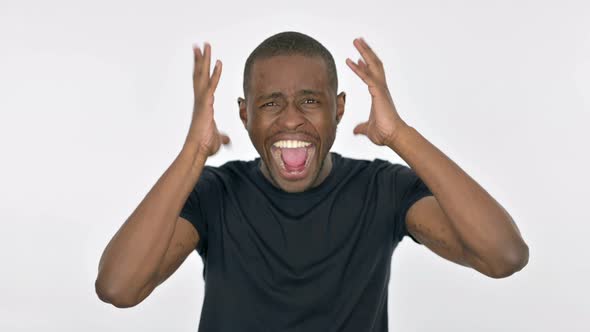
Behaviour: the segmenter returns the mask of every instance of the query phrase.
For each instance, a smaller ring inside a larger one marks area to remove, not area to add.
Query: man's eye
[[[307,99],[305,99],[305,103],[307,103],[307,101],[313,101],[312,105],[313,103],[317,103],[317,100],[309,98]]]
[[[263,103],[262,107],[272,106],[274,105],[268,105],[270,104],[274,104],[274,102],[269,102],[264,104]]]

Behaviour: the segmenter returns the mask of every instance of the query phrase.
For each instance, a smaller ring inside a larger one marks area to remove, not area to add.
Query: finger
[[[360,37],[360,40],[365,48],[372,51],[372,49],[368,44],[364,38],[365,37]]]
[[[196,76],[200,74],[201,70],[201,66],[202,54],[200,49],[198,45],[194,44],[196,45],[193,45],[194,58],[194,62],[193,75]]]
[[[368,65],[372,65],[373,64],[369,53],[367,49],[365,47],[362,42],[359,38],[355,38],[357,39],[354,39],[353,43],[355,47],[359,52],[365,61]]]
[[[378,63],[380,62],[380,60],[373,49],[371,48],[363,37],[361,37],[360,40],[362,45],[367,52],[370,58],[374,61]]]
[[[193,44],[193,48],[195,60],[195,62],[201,59],[202,55],[200,48],[198,45],[199,44]]]
[[[353,132],[355,135],[360,134],[367,135],[368,122],[364,122],[359,124],[354,128]]]
[[[216,61],[209,85],[209,91],[212,95],[215,91],[217,86],[220,79],[221,72],[222,68],[222,64],[220,60],[216,60]]]
[[[230,136],[228,136],[224,134],[220,134],[220,139],[221,137],[222,144],[227,145],[231,143],[231,141],[229,137]]]
[[[347,64],[366,84],[369,84],[369,78],[366,72],[351,60],[348,58],[347,57],[346,62]]]
[[[363,60],[359,58],[358,62],[358,66],[366,72],[368,73],[368,70],[367,65]]]
[[[368,66],[374,66],[376,67],[380,65],[380,61],[379,59],[370,47],[365,43],[367,42],[363,42],[362,38],[356,38],[353,43],[357,49],[361,54],[364,60]]]
[[[203,76],[207,78],[209,78],[210,72],[210,66],[211,50],[211,46],[209,43],[205,42],[204,47],[203,66]]]

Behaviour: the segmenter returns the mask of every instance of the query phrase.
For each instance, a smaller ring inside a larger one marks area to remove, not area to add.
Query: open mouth
[[[305,178],[308,174],[310,165],[316,151],[315,145],[311,142],[299,140],[280,140],[273,143],[271,150],[272,159],[279,170],[280,175],[287,180],[297,180]]]

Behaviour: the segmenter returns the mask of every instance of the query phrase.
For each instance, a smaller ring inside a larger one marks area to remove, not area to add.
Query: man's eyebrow
[[[267,99],[282,97],[284,96],[284,94],[280,92],[271,92],[273,93],[265,94],[261,95],[256,98],[256,101]],[[298,94],[307,95],[322,95],[324,94],[320,91],[311,89],[303,89],[298,92]]]
[[[299,93],[306,95],[323,95],[323,92],[321,91],[309,89],[304,89],[299,91],[301,92]]]
[[[272,92],[272,93],[261,95],[257,97],[256,96],[256,101],[258,101],[266,99],[282,97],[284,95],[280,92]]]

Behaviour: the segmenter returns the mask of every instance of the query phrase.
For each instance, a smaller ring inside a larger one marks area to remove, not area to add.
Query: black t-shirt
[[[218,167],[206,166],[179,215],[194,224],[201,238],[196,248],[203,261],[205,286],[204,298],[198,332],[327,331],[388,331],[388,289],[392,253],[406,234],[419,244],[406,230],[405,216],[410,206],[420,198],[433,194],[410,167],[379,159],[371,161],[348,158],[332,151],[333,165],[331,172],[320,185],[301,193],[288,193],[273,185],[262,173],[259,167],[260,158],[248,161],[230,161]]]

